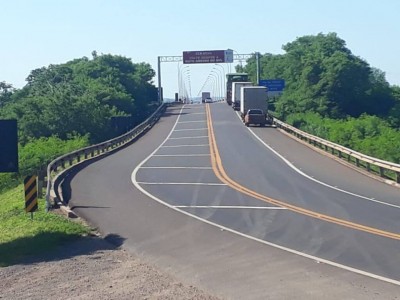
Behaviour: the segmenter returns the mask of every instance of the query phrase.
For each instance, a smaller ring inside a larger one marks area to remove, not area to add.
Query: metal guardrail
[[[61,156],[53,160],[47,167],[47,177],[46,200],[46,210],[50,209],[52,205],[50,202],[50,198],[52,193],[53,183],[54,178],[61,167],[63,170],[79,163],[105,154],[122,146],[130,142],[144,132],[152,127],[158,120],[167,107],[167,104],[162,104],[149,118],[128,132],[122,135],[98,144],[86,147]]]
[[[357,167],[362,168],[371,173],[376,174],[383,178],[393,180],[400,185],[400,164],[390,162],[371,157],[342,146],[323,139],[312,135],[298,129],[279,120],[274,118],[274,124],[278,127],[295,136],[300,139],[305,141],[314,146],[340,158],[356,165]]]

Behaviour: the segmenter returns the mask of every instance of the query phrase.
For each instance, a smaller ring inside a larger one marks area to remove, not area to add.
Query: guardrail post
[[[379,167],[379,169],[380,177],[384,177],[385,176],[384,172],[384,168],[383,167]]]
[[[359,167],[360,165],[359,159],[357,157],[356,159],[356,166]]]
[[[369,173],[371,170],[370,163],[368,162],[366,162],[366,168]]]
[[[399,183],[400,183],[400,172],[396,172],[396,182]]]
[[[341,158],[342,158],[342,152],[340,151],[338,151],[338,157]]]

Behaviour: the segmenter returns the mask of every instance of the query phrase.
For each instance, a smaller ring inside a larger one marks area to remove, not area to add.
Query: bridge
[[[135,143],[122,144],[120,149],[93,161],[88,159],[64,179],[63,196],[72,211],[87,220],[104,234],[117,234],[126,239],[125,247],[183,279],[228,298],[295,298],[300,299],[319,298],[330,299],[345,298],[364,299],[378,295],[383,299],[390,299],[400,294],[400,258],[398,254],[400,243],[400,195],[398,187],[365,175],[355,168],[342,164],[335,158],[294,139],[282,130],[274,128],[245,127],[235,111],[222,102],[209,104],[170,105]]]

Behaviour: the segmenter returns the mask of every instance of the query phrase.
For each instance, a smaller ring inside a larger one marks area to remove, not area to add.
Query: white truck
[[[207,98],[211,98],[211,96],[210,92],[202,92],[202,103],[205,103]]]
[[[267,92],[267,88],[262,86],[245,86],[240,88],[240,111],[242,119],[245,125],[248,126],[252,124],[263,126],[267,124],[272,125],[273,118],[269,116],[268,111]]]
[[[240,110],[240,99],[241,95],[240,93],[241,87],[246,86],[251,86],[253,85],[252,82],[233,82],[232,85],[232,108],[237,111]]]

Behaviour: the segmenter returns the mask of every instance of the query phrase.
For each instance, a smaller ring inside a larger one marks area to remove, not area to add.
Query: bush
[[[397,150],[400,149],[400,131],[394,129],[384,120],[378,117],[364,114],[358,118],[349,117],[341,120],[336,119],[324,118],[315,113],[298,113],[287,116],[286,122],[304,131],[365,154],[371,156],[396,163],[400,163],[400,152]]]
[[[28,175],[37,175],[40,169],[46,168],[48,163],[54,159],[62,155],[84,147],[89,145],[88,136],[76,136],[66,140],[62,140],[58,137],[52,136],[53,137],[45,138],[33,139],[24,145],[19,147],[19,172],[14,174],[10,173],[6,173],[0,174],[0,192],[16,186],[21,183],[24,177]]]

